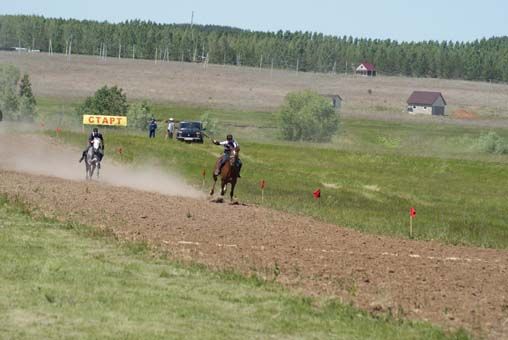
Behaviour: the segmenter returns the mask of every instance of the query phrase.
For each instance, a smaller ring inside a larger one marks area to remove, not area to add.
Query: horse
[[[221,196],[224,196],[227,190],[227,184],[231,184],[230,198],[232,202],[233,200],[235,187],[236,185],[239,171],[237,163],[237,159],[239,151],[239,148],[231,151],[229,158],[229,160],[225,162],[220,172],[221,182]],[[217,181],[217,176],[212,171],[214,183],[210,192],[210,196],[214,195],[215,190],[215,186]],[[220,157],[218,161],[220,161]]]
[[[94,138],[91,145],[88,149],[85,155],[86,179],[91,180],[96,169],[97,169],[97,178],[99,178],[100,172],[100,159],[101,140],[98,138]]]

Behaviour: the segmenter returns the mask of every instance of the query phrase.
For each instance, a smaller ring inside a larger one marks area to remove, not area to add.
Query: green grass
[[[189,339],[270,338],[333,339],[467,339],[468,335],[463,330],[449,335],[437,328],[424,323],[396,320],[388,316],[374,317],[333,300],[307,298],[293,295],[276,285],[229,273],[214,273],[198,266],[185,266],[151,255],[148,248],[138,244],[120,243],[93,228],[31,217],[27,209],[0,196],[0,296],[0,333],[3,338],[15,339],[44,338],[108,338],[151,339],[182,338]]]
[[[237,195],[244,202],[261,204],[259,181],[263,178],[267,184],[263,205],[293,213],[309,215],[335,224],[373,233],[408,237],[409,207],[416,207],[415,237],[419,239],[435,239],[450,243],[508,249],[508,233],[505,216],[507,212],[505,199],[508,195],[508,155],[480,154],[474,147],[480,135],[489,129],[448,125],[344,119],[338,136],[331,143],[321,144],[284,142],[276,139],[274,114],[210,110],[212,115],[220,118],[227,130],[233,132],[242,146],[241,156],[245,164]],[[123,162],[135,162],[152,161],[171,171],[178,172],[193,184],[201,184],[201,170],[207,169],[207,186],[211,184],[210,175],[215,159],[222,150],[208,143],[201,145],[164,141],[160,132],[155,140],[149,140],[142,134],[130,131],[109,129],[105,131],[108,157],[117,157],[113,151],[120,146],[124,151]],[[195,119],[207,109],[157,105],[154,110],[159,117],[173,116],[178,119]],[[67,131],[62,134],[61,140],[81,146],[86,138],[83,134]],[[319,201],[312,200],[312,191],[321,187],[322,197]],[[501,136],[508,140],[508,129],[494,129]]]

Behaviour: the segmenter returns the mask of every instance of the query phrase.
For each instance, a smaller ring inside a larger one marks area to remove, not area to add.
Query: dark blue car
[[[202,122],[198,121],[183,121],[179,123],[179,127],[176,133],[176,139],[181,141],[203,143],[203,139],[204,135]]]

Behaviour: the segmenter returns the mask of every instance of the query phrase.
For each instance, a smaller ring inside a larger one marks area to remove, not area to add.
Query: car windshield
[[[201,123],[197,122],[183,122],[180,124],[180,128],[191,129],[201,129]]]

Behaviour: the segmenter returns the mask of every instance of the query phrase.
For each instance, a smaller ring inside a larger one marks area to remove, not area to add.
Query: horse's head
[[[99,149],[101,146],[101,140],[98,138],[94,138],[92,142],[92,146],[94,150],[95,151],[99,150]]]
[[[236,148],[232,150],[230,156],[229,160],[231,165],[234,166],[239,155],[240,148],[238,147],[236,147]]]

